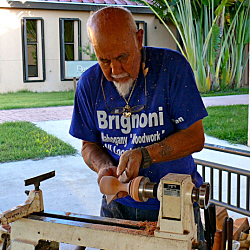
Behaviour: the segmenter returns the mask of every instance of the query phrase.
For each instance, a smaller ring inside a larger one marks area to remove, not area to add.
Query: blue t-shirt
[[[145,109],[126,118],[121,114],[114,115],[109,113],[110,110],[119,107],[125,107],[126,103],[117,91],[115,85],[104,78],[103,83],[103,87],[106,98],[106,104],[101,87],[101,81],[103,74],[99,64],[95,65],[82,74],[78,82],[75,98],[73,115],[70,130],[70,134],[75,137],[90,142],[101,142],[117,165],[121,154],[127,150],[139,147],[144,147],[153,143],[160,141],[179,130],[186,129],[199,120],[207,116],[207,112],[205,108],[197,88],[193,72],[187,60],[178,52],[167,49],[159,48],[144,47],[146,58],[145,63],[148,70],[146,77],[146,95],[145,92],[145,80],[141,69],[140,70],[135,88],[129,102],[130,107],[138,105],[146,105]],[[202,178],[197,171],[192,155],[176,160],[153,164],[147,169],[140,169],[139,175],[148,176],[151,182],[159,182],[162,177],[169,173],[189,174],[198,188],[202,183]],[[120,203],[137,208],[154,210],[159,209],[159,201],[156,199],[150,199],[146,202],[136,202],[129,196],[116,200]]]

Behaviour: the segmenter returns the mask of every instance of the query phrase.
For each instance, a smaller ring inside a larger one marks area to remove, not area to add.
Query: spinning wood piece
[[[140,201],[139,196],[139,186],[143,176],[136,177],[136,178],[132,180],[128,183],[123,183],[119,181],[116,177],[110,176],[103,176],[100,181],[99,186],[101,193],[105,194],[106,195],[115,195],[121,191],[124,191],[128,193],[134,200],[139,201]]]
[[[143,177],[144,176],[141,176],[137,177],[131,181],[130,180],[130,185],[129,194],[133,199],[137,201],[141,201],[139,197],[139,189],[140,183]]]
[[[125,191],[125,192],[129,193],[129,183],[123,183],[119,181],[116,177],[110,176],[105,176],[101,178],[99,185],[101,193],[105,194],[106,195],[114,195],[121,191]]]

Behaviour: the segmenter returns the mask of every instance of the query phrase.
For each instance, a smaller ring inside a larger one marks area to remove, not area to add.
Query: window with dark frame
[[[38,77],[38,73],[37,56],[37,21],[35,20],[28,20],[26,21],[27,35],[27,46],[28,72],[28,77]]]
[[[23,74],[24,82],[45,81],[45,62],[44,39],[44,24],[42,18],[22,18],[22,28],[23,62]]]
[[[74,61],[74,21],[72,20],[65,20],[64,23],[64,37],[65,55],[65,61]]]
[[[60,35],[60,54],[61,76],[61,80],[69,80],[71,79],[66,79],[65,74],[65,62],[68,61],[73,61],[82,60],[82,56],[79,48],[81,47],[81,22],[79,19],[73,18],[60,18],[59,21],[60,31],[59,29]]]

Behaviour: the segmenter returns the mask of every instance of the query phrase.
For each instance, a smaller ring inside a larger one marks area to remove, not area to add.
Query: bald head
[[[130,11],[122,7],[117,7],[109,6],[111,7],[106,7],[99,10],[94,13],[89,19],[87,25],[88,34],[91,41],[93,42],[93,35],[103,35],[101,34],[108,35],[115,34],[119,35],[120,31],[124,32],[134,34],[137,32],[137,27],[135,23],[134,19]]]

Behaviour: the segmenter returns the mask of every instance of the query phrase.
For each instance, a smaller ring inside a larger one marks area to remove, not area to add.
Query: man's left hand
[[[134,149],[125,152],[121,155],[117,169],[117,175],[120,176],[119,180],[123,182],[127,182],[132,179],[136,178],[138,175],[142,159],[142,154],[140,150],[138,149]]]

